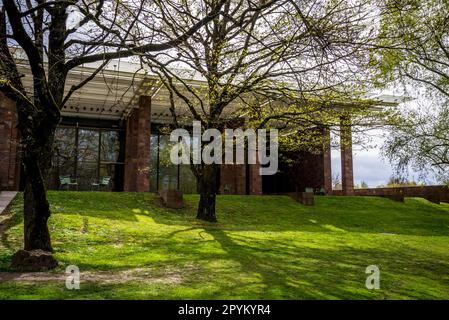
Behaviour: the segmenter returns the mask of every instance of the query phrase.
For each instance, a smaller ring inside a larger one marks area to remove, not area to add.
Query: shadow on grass
[[[181,210],[172,210],[159,207],[151,194],[71,193],[62,194],[50,194],[50,200],[56,209],[60,205],[64,210],[55,210],[56,214],[76,214],[117,221],[136,222],[137,227],[139,216],[150,217],[165,230],[144,237],[140,234],[126,234],[120,241],[125,242],[125,247],[115,247],[114,236],[119,231],[109,230],[111,234],[88,243],[88,249],[75,242],[57,244],[58,248],[71,252],[81,251],[76,254],[82,270],[104,270],[133,268],[146,266],[151,267],[184,266],[190,263],[197,265],[197,269],[184,271],[181,286],[190,290],[185,294],[185,298],[267,298],[280,299],[355,298],[359,299],[380,298],[437,298],[442,296],[441,288],[446,288],[445,297],[449,297],[448,269],[447,256],[411,247],[403,243],[390,243],[386,240],[378,240],[370,249],[367,238],[360,243],[354,238],[342,238],[327,247],[326,241],[327,237],[337,238],[347,233],[375,234],[384,232],[418,236],[449,236],[449,205],[438,206],[419,199],[407,199],[406,203],[396,203],[388,199],[351,197],[318,197],[316,207],[305,207],[286,197],[263,196],[259,197],[225,196],[218,198],[217,208],[219,223],[204,223],[196,220],[194,209],[197,200],[196,196],[187,196],[188,208]],[[381,290],[372,292],[365,289],[365,268],[372,264],[379,265],[382,273]],[[302,235],[277,235],[277,232],[306,232],[313,239],[314,233],[321,238],[315,245],[296,238]],[[92,249],[100,247],[108,253],[100,260]],[[175,297],[177,293],[168,287],[160,297]],[[98,285],[97,288],[113,288],[119,285]],[[131,297],[133,293],[124,293],[123,298]],[[100,207],[94,206],[97,201],[102,202]],[[244,231],[256,231],[253,235]],[[68,260],[74,256],[67,255]]]
[[[292,299],[381,299],[385,298],[440,299],[442,292],[435,291],[435,285],[444,291],[447,298],[449,281],[445,277],[449,269],[449,263],[445,256],[421,252],[417,252],[415,248],[401,246],[402,251],[375,248],[364,250],[348,246],[337,248],[312,248],[305,246],[293,246],[290,242],[277,240],[259,241],[236,234],[230,234],[220,229],[206,229],[227,253],[228,258],[238,262],[242,273],[249,272],[258,274],[263,287],[262,292],[254,292],[257,298]],[[382,276],[382,290],[376,291],[370,291],[364,286],[367,275],[365,271],[366,267],[373,264],[379,266]],[[228,292],[239,292],[239,286],[245,285],[231,280],[235,270],[228,277],[228,281],[234,285]],[[234,296],[229,293],[229,298],[239,298],[238,293]]]
[[[114,299],[112,292],[122,293],[114,298],[127,299],[163,298],[200,299],[443,299],[449,298],[447,274],[449,263],[445,256],[425,252],[403,245],[399,251],[395,248],[382,248],[363,249],[352,247],[312,248],[305,245],[293,244],[287,240],[260,240],[214,228],[204,230],[219,244],[220,250],[216,252],[205,252],[201,243],[191,244],[187,243],[177,246],[173,245],[165,247],[167,260],[156,262],[147,262],[146,266],[160,270],[178,268],[182,280],[178,283],[165,285],[159,288],[154,284],[133,284],[134,290],[125,291],[124,287],[132,285],[105,283],[88,284],[89,289],[84,288],[80,295],[91,294]],[[368,290],[365,286],[366,277],[365,268],[372,264],[378,265],[381,271],[381,290]],[[80,270],[109,270],[111,264],[83,264]],[[132,269],[135,265],[125,263],[121,268]],[[133,253],[120,255],[124,262]],[[165,244],[156,242],[151,244],[159,247]],[[192,264],[197,268],[183,268]]]
[[[218,227],[233,230],[284,231],[333,232],[388,233],[408,235],[422,235],[445,236],[449,235],[449,204],[436,205],[423,199],[407,199],[405,203],[398,203],[388,199],[375,197],[317,197],[315,207],[306,207],[285,196],[218,196],[217,201]],[[186,208],[178,210],[163,208],[154,194],[144,193],[77,192],[49,192],[49,196],[52,212],[56,214],[78,215],[111,220],[138,222],[137,216],[147,216],[162,224],[191,226],[193,225],[209,225],[195,220],[195,210],[198,199],[197,195],[186,196]]]
[[[7,270],[9,267],[11,257],[14,252],[19,248],[16,241],[12,241],[9,239],[10,235],[10,230],[15,227],[23,223],[22,198],[21,200],[22,194],[19,193],[2,215],[9,216],[0,223],[0,225],[0,270]],[[1,250],[2,246],[5,250]]]
[[[390,234],[424,236],[449,236],[449,204],[438,205],[423,199],[413,198],[407,199],[405,203],[399,203],[389,199],[374,197],[317,197],[316,206],[310,207],[303,206],[286,196],[218,196],[217,201],[217,209],[218,223],[213,224],[196,220],[194,209],[196,205],[196,197],[190,197],[187,201],[191,208],[178,210],[165,209],[162,214],[156,209],[150,210],[150,215],[157,223],[179,225],[191,227],[193,220],[196,226],[214,227],[226,230],[257,231],[285,231],[324,232],[353,232],[373,234]]]

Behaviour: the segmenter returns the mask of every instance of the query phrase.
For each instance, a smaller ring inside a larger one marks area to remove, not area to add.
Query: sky
[[[354,147],[353,153],[354,183],[359,184],[363,181],[367,183],[369,187],[376,187],[380,185],[386,184],[391,176],[394,175],[394,170],[387,160],[382,158],[380,152],[380,146],[369,150],[360,150]],[[337,173],[341,179],[341,165],[340,150],[333,149],[331,154],[332,160],[332,173],[334,177]],[[378,140],[382,143],[382,138]]]
[[[375,134],[371,136],[372,140],[370,144],[372,147],[368,149],[364,149],[357,145],[353,145],[353,167],[354,183],[360,185],[362,181],[366,182],[370,188],[387,184],[390,177],[395,176],[395,171],[393,167],[386,158],[382,157],[381,152],[381,147],[384,142],[384,138],[381,136],[386,132],[381,130],[375,130]],[[331,150],[332,172],[333,177],[338,174],[341,181],[341,161],[339,148],[334,148]],[[424,181],[419,173],[410,168],[409,167],[407,179],[411,181],[424,182],[429,185],[434,184],[438,184],[434,178],[430,176],[426,176]]]
[[[391,177],[395,175],[395,170],[388,160],[382,157],[381,152],[381,148],[385,140],[383,136],[387,131],[377,129],[371,131],[370,136],[372,140],[369,144],[373,146],[368,149],[364,149],[357,145],[353,145],[353,165],[354,183],[359,185],[363,181],[367,183],[369,187],[376,187],[380,185],[385,185]],[[381,93],[402,96],[406,96],[412,100],[402,103],[397,107],[403,110],[419,108],[420,104],[428,102],[415,88],[413,96],[406,94],[401,90],[386,90]],[[331,153],[332,163],[332,176],[339,175],[341,180],[341,161],[339,149],[333,149]],[[408,170],[408,179],[419,182],[423,181],[419,174],[411,169]],[[425,183],[430,184],[434,184],[437,182],[431,177],[426,177]]]

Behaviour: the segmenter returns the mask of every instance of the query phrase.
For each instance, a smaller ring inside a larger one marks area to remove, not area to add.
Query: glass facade
[[[191,193],[197,193],[196,179],[191,170],[189,165],[173,165],[170,160],[170,153],[173,143],[169,141],[169,136],[156,132],[151,135],[150,150],[151,150],[150,161],[150,166],[151,170],[150,179],[150,190],[154,192],[158,190],[163,190],[172,189],[179,190],[186,194]]]
[[[118,173],[123,170],[123,162],[120,162],[120,142],[119,131],[115,130],[96,129],[72,127],[59,127],[56,132],[55,136],[53,165],[49,185],[50,189],[70,188],[72,190],[120,190],[123,183],[122,179]],[[61,186],[60,182],[62,177],[70,177],[73,184],[69,186]],[[100,182],[107,182],[109,179],[109,183],[100,184]]]
[[[49,189],[65,189],[85,191],[97,190],[112,191],[123,191],[124,157],[120,150],[124,142],[120,131],[116,130],[76,127],[59,127],[55,135],[53,164],[49,184]],[[170,160],[170,153],[173,143],[169,141],[169,136],[156,130],[151,134],[150,147],[150,191],[155,192],[159,190],[170,189],[180,190],[184,193],[197,193],[196,179],[191,170],[189,165],[173,165]],[[75,184],[69,186],[65,185],[61,186],[60,182],[62,177],[70,177]],[[99,182],[110,176],[110,184],[100,186]]]

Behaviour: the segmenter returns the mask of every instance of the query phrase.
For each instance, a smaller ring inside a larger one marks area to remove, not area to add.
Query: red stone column
[[[19,133],[17,127],[18,120],[15,102],[7,97],[2,93],[0,91],[0,190],[18,190],[19,186],[20,170],[19,143]]]
[[[126,148],[125,163],[124,186],[124,191],[147,192],[150,190],[150,152],[151,130],[151,98],[148,96],[141,96],[139,100],[139,107],[135,109],[127,120],[126,131]]]
[[[323,132],[324,137],[323,148],[323,175],[324,187],[326,194],[331,194],[332,192],[332,175],[331,154],[330,133],[329,129],[324,129]]]
[[[247,168],[250,170],[248,170],[249,180],[249,188],[248,193],[251,195],[261,195],[262,193],[262,177],[259,172],[260,164],[249,164]]]
[[[353,165],[352,144],[352,138],[351,121],[349,116],[345,116],[341,118],[340,127],[340,131],[341,163],[342,185],[342,189],[343,195],[353,195],[354,193]]]

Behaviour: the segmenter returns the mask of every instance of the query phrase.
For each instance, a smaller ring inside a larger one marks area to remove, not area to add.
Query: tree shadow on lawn
[[[217,196],[217,206],[218,226],[235,229],[262,231],[298,231],[321,232],[332,231],[413,235],[449,236],[449,204],[436,205],[423,199],[407,199],[405,203],[399,203],[388,199],[376,197],[317,197],[315,206],[309,207],[303,206],[287,196]],[[54,214],[71,214],[111,220],[139,222],[138,215],[152,217],[158,223],[190,226],[200,224],[195,219],[198,195],[186,195],[186,208],[177,210],[163,207],[155,194],[145,193],[73,192],[52,192],[49,196]]]
[[[399,203],[389,199],[374,197],[317,197],[316,206],[306,207],[286,196],[245,196],[219,196],[217,202],[217,209],[218,223],[214,224],[199,222],[194,219],[195,215],[192,209],[196,208],[196,198],[188,198],[189,208],[180,210],[166,209],[162,215],[150,209],[150,215],[157,223],[168,224],[174,223],[186,226],[198,225],[215,226],[231,230],[254,231],[279,231],[328,232],[353,232],[373,234],[389,234],[423,236],[449,236],[449,204],[436,205],[423,199],[407,199],[405,203]],[[346,204],[345,199],[350,199],[350,205]]]
[[[231,196],[218,198],[217,208],[219,224],[196,221],[194,212],[197,196],[187,196],[188,208],[180,210],[161,208],[154,202],[155,196],[150,194],[125,194],[126,202],[112,204],[110,200],[97,210],[94,199],[80,215],[109,219],[109,214],[116,206],[121,211],[111,219],[139,223],[138,216],[150,217],[158,224],[172,227],[155,237],[149,234],[147,239],[139,239],[140,251],[126,250],[111,247],[110,262],[95,260],[95,253],[85,252],[86,259],[79,262],[83,270],[102,270],[134,268],[142,266],[182,266],[193,262],[198,268],[184,272],[182,285],[193,288],[192,297],[220,298],[262,298],[285,299],[354,298],[358,299],[383,298],[441,298],[441,287],[446,287],[443,298],[448,298],[448,269],[447,256],[421,250],[402,244],[390,247],[386,245],[389,241],[374,243],[372,248],[359,248],[344,238],[348,232],[373,234],[392,231],[401,235],[431,236],[448,236],[448,206],[439,206],[411,198],[404,204],[385,199],[355,198],[349,207],[342,206],[341,197],[318,198],[316,207],[305,207],[286,197],[245,197]],[[382,274],[381,291],[370,291],[365,288],[365,268],[371,264],[379,265]],[[343,237],[340,243],[326,244],[324,238],[314,245],[300,240],[293,244],[294,237],[301,237],[300,232],[311,233],[320,233],[328,237]],[[95,239],[90,247],[112,245],[110,238]],[[69,208],[64,214],[72,214],[71,202],[66,202],[66,197],[77,196],[68,194],[56,199]],[[293,231],[287,238],[277,238],[276,232]],[[197,229],[198,237],[178,239]],[[164,258],[159,262],[150,257],[152,250]],[[271,236],[262,239],[256,236],[261,233],[274,232]],[[114,260],[123,261],[119,266],[113,264]],[[120,193],[112,199],[120,202]],[[135,255],[140,255],[138,260],[131,261]],[[378,212],[380,217],[375,217],[372,212]],[[61,248],[69,250],[63,242]],[[208,246],[216,243],[219,248]]]
[[[260,238],[261,232],[247,233],[241,229],[225,228],[212,224],[202,224],[172,231],[161,237],[152,237],[140,242],[141,249],[125,251],[111,251],[110,257],[101,263],[90,261],[89,257],[79,264],[82,270],[109,270],[118,266],[112,264],[113,260],[123,261],[119,269],[136,268],[135,257],[139,257],[139,267],[176,267],[182,270],[184,265],[193,264],[198,268],[181,271],[181,286],[189,286],[194,292],[189,298],[207,297],[213,299],[227,298],[282,299],[401,299],[403,298],[430,299],[449,298],[449,264],[447,256],[409,246],[399,240],[389,243],[389,236],[380,236],[371,243],[357,243],[354,238],[346,238],[345,233],[326,231],[328,238],[341,238],[326,244],[326,238],[313,242],[314,233],[307,235],[312,238],[300,239],[308,233],[287,236],[275,232],[265,238]],[[379,266],[381,273],[381,290],[370,291],[365,288],[366,267],[373,264]],[[104,239],[100,245],[108,245],[108,240]],[[173,221],[169,221],[169,225],[180,225]],[[153,254],[162,259],[154,260]],[[201,284],[208,288],[202,288]]]
[[[325,246],[317,247],[309,246],[307,241],[293,243],[287,239],[259,239],[236,232],[228,231],[217,228],[205,228],[204,232],[211,236],[206,242],[219,244],[216,250],[205,250],[205,243],[198,241],[177,243],[159,239],[148,240],[142,247],[156,247],[159,255],[166,257],[163,261],[143,261],[139,267],[147,267],[162,270],[175,268],[179,270],[180,282],[160,289],[162,298],[209,299],[449,299],[449,263],[446,256],[423,251],[404,245],[392,248],[377,247],[362,249],[350,246]],[[381,273],[381,290],[369,290],[365,287],[366,267],[373,264],[379,266]],[[111,270],[111,264],[107,263],[81,264],[81,270]],[[135,252],[121,253],[119,259],[125,262],[120,269],[134,269],[135,265],[125,263],[132,260]],[[112,287],[98,282],[99,290]],[[187,290],[186,296],[176,296],[176,292],[183,292],[183,288]],[[180,233],[172,235],[176,238]]]
[[[13,241],[10,240],[10,235],[9,230],[23,223],[23,215],[21,203],[23,203],[17,200],[16,198],[2,215],[9,216],[1,222],[0,227],[0,270],[8,268],[10,263],[10,259],[13,253],[18,249]]]
[[[449,295],[449,263],[446,256],[421,252],[407,246],[401,246],[401,251],[376,248],[360,249],[348,246],[322,248],[292,245],[288,240],[259,240],[214,228],[207,228],[207,232],[212,235],[226,253],[225,258],[238,262],[240,266],[238,272],[258,274],[262,286],[255,292],[251,292],[253,283],[239,282],[236,278],[236,270],[209,270],[212,282],[217,273],[228,273],[225,284],[228,288],[226,298],[238,298],[248,290],[251,294],[246,298],[251,298],[255,294],[255,298],[292,299],[391,299],[406,298],[447,299]],[[373,264],[379,266],[381,273],[381,290],[369,290],[365,287],[366,267]],[[203,255],[201,259],[213,262],[213,258]],[[441,291],[434,292],[436,284]],[[441,288],[445,288],[442,294]]]

